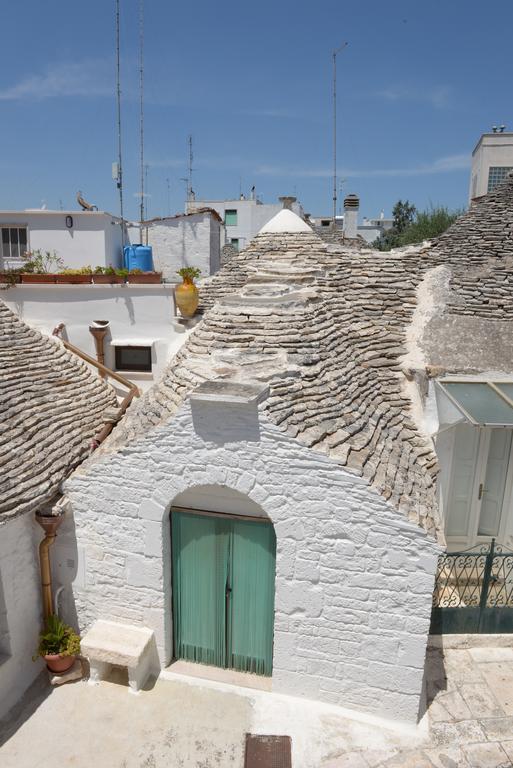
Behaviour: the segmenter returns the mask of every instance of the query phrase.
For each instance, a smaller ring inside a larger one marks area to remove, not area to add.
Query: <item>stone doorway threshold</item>
[[[164,670],[166,679],[173,679],[174,675],[197,678],[213,682],[223,683],[229,685],[269,692],[272,691],[272,678],[249,673],[246,673],[231,669],[226,669],[183,660],[182,659],[173,662]]]

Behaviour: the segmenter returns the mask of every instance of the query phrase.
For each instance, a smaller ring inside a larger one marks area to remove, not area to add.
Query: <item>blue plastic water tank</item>
[[[153,266],[152,247],[139,244],[124,246],[124,265],[127,270],[139,269],[144,272],[153,271]]]

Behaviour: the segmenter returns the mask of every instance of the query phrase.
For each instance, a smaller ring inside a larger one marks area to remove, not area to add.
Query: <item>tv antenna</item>
[[[336,77],[337,73],[336,66],[336,58],[339,53],[348,46],[348,42],[344,42],[341,46],[332,52],[333,66],[333,223],[333,230],[336,226],[337,191],[337,111],[336,107],[337,103]]]
[[[144,198],[145,182],[144,143],[144,0],[139,0],[139,75],[140,97],[140,218],[141,226],[140,231],[142,239],[142,223],[145,218],[145,202]]]
[[[192,195],[192,185],[193,163],[193,139],[192,134],[189,134],[188,139],[188,177],[187,198],[187,202],[191,201]]]
[[[123,183],[122,160],[122,143],[121,120],[121,96],[120,73],[120,0],[116,0],[116,93],[117,115],[118,160],[116,170],[116,179],[119,192],[120,210],[122,247],[125,245],[125,230],[123,200]]]

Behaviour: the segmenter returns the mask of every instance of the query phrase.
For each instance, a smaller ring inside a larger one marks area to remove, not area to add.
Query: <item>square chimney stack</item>
[[[344,216],[343,227],[344,237],[348,239],[356,239],[357,235],[359,203],[359,197],[355,194],[348,194],[344,200]]]

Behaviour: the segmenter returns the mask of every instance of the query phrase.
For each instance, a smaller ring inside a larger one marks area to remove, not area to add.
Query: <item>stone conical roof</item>
[[[78,358],[65,350],[61,343],[28,326],[0,300],[0,521],[6,517],[37,509],[56,495],[61,481],[88,455],[91,438],[104,426],[106,412],[118,406],[114,392]]]

